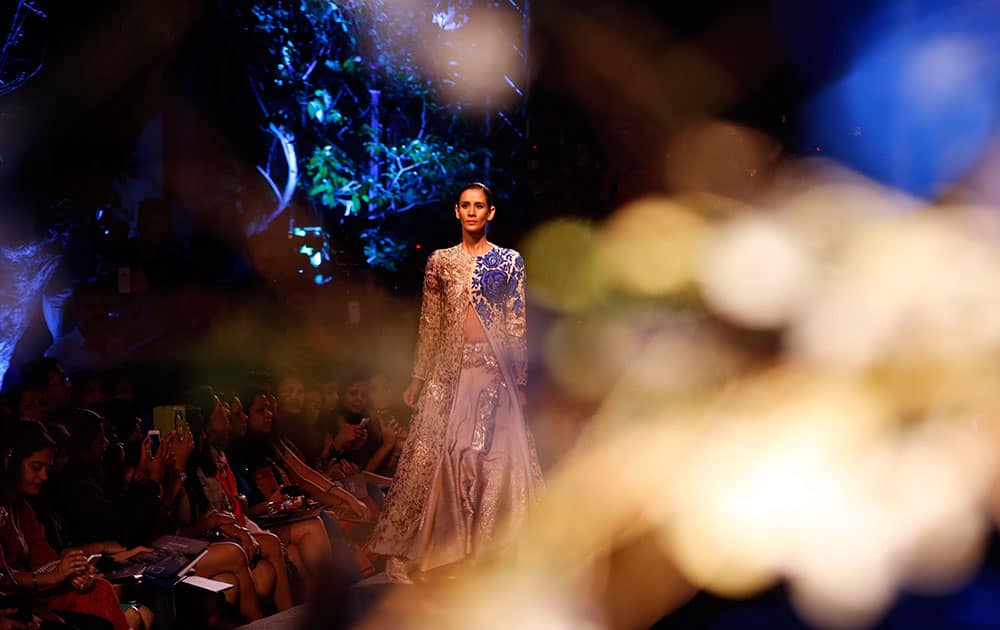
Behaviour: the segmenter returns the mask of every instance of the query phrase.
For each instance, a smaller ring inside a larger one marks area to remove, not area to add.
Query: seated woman
[[[365,535],[365,526],[371,523],[371,511],[368,505],[322,474],[308,466],[289,445],[275,436],[274,420],[270,398],[264,390],[247,390],[244,395],[248,403],[248,429],[245,436],[234,441],[229,450],[233,465],[257,490],[257,498],[285,496],[281,489],[296,485],[300,492],[328,507],[328,512],[333,519],[331,535],[342,532],[351,536],[359,546]],[[367,573],[372,567],[367,553],[355,549],[355,558],[362,573]]]
[[[230,605],[236,605],[244,621],[251,622],[263,617],[254,577],[249,566],[249,559],[239,543],[226,541],[209,544],[206,554],[198,561],[194,571],[195,575],[231,584],[236,587],[225,592],[226,602]],[[181,533],[190,537],[201,538],[208,536],[211,531],[234,522],[228,515],[217,513],[187,527]],[[206,626],[211,627],[222,624],[220,619],[207,620]]]
[[[367,417],[371,418],[370,423],[374,425],[381,434],[381,441],[379,447],[366,465],[366,470],[387,477],[393,477],[404,444],[408,434],[400,424],[392,408],[393,395],[386,374],[377,371],[368,380],[368,398]]]
[[[322,447],[318,456],[307,462],[312,467],[334,480],[339,480],[348,474],[357,473],[352,464],[351,472],[345,472],[340,469],[339,465],[346,462],[344,456],[347,452],[361,447],[367,440],[368,434],[364,426],[349,424],[341,419],[337,412],[331,412],[324,417],[321,424],[323,431],[320,437]],[[297,442],[288,435],[283,433],[282,441],[292,448],[301,459],[307,461],[305,454]]]
[[[304,460],[312,466],[322,454],[324,429],[319,421],[320,417],[319,410],[322,404],[322,398],[315,399],[320,393],[318,389],[313,390],[312,401],[303,380],[299,376],[290,373],[282,376],[278,381],[276,393],[276,407],[271,408],[275,416],[282,418],[282,427],[283,437],[287,438],[295,445]],[[245,400],[247,405],[251,404],[252,400]]]
[[[230,439],[230,409],[209,387],[203,387],[191,393],[186,415],[194,438],[195,450],[187,469],[188,524],[185,535],[197,534],[219,536],[238,543],[249,559],[258,596],[264,599],[272,599],[276,610],[282,611],[294,605],[288,573],[280,540],[273,534],[262,530],[246,517],[243,504],[237,492],[235,476],[223,452]],[[205,526],[218,513],[232,518],[228,522]]]
[[[119,440],[124,446],[127,467],[133,469],[138,465],[141,453],[140,446],[143,440],[142,420],[136,414],[131,404],[120,400],[113,400],[102,406],[99,412],[107,421],[106,426],[110,426]]]
[[[187,429],[171,431],[163,440],[154,458],[149,437],[141,441],[137,464],[133,470],[136,478],[158,478],[161,474],[149,471],[165,469],[162,500],[168,530],[199,539],[205,533],[235,522],[235,518],[229,514],[216,513],[197,523],[191,523],[189,502],[184,487],[188,466],[195,447],[192,432]],[[237,621],[253,621],[263,617],[247,555],[239,544],[232,542],[212,542],[193,570],[196,575],[231,584],[234,588],[227,590],[224,595],[226,603],[239,609]],[[223,611],[209,610],[209,616],[203,621],[206,628],[229,627],[233,625],[222,618]],[[181,523],[185,524],[184,531],[177,531]],[[128,422],[123,422],[126,429],[132,425]]]
[[[43,527],[26,499],[39,493],[47,479],[47,474],[54,461],[54,443],[41,424],[30,421],[22,421],[15,424],[4,442],[8,446],[3,456],[2,495],[0,499],[0,548],[5,569],[0,580],[0,587],[29,593],[50,611],[69,613],[65,617],[72,620],[74,625],[97,627],[88,617],[99,617],[107,622],[116,630],[129,630],[129,625],[109,582],[95,576],[83,549],[78,548],[65,549],[60,556],[48,543]]]
[[[359,446],[345,451],[342,458],[368,472],[380,474],[392,473],[386,468],[397,445],[398,426],[393,418],[388,412],[389,403],[387,390],[378,389],[376,399],[378,415],[374,415],[371,403],[370,386],[373,380],[376,385],[385,385],[382,379],[372,379],[365,373],[357,373],[349,379],[338,409],[336,423],[332,426],[335,430],[344,425],[363,426],[366,432],[365,441]]]
[[[55,509],[46,522],[57,521],[62,544],[82,546],[88,554],[99,553],[126,558],[123,545],[132,546],[147,544],[166,527],[168,514],[161,500],[161,490],[167,474],[166,449],[157,466],[146,466],[136,475],[134,469],[126,466],[124,446],[111,433],[110,438],[104,430],[109,424],[97,413],[82,408],[67,411],[66,422],[70,428],[67,449],[68,462],[56,480]],[[147,606],[133,602],[124,610],[132,628],[151,628],[152,612]],[[108,448],[112,441],[116,448]]]
[[[67,543],[74,545],[88,544],[111,539],[127,546],[147,544],[164,525],[156,520],[163,512],[159,494],[167,471],[164,465],[155,466],[130,480],[125,479],[125,471],[117,460],[123,453],[116,451],[116,461],[110,464],[104,460],[109,444],[101,416],[92,411],[77,409],[70,412],[67,426],[70,432],[69,461],[61,477],[56,495],[56,510],[62,517],[63,535]],[[161,457],[157,464],[163,464],[166,459]]]
[[[322,572],[333,563],[331,542],[321,518],[317,517],[269,528],[282,542],[286,547],[289,559],[295,566],[309,590],[317,589]],[[236,476],[238,488],[246,498],[248,506],[248,514],[252,517],[265,513],[276,504],[298,501],[301,505],[301,497],[296,498],[285,495],[280,484],[274,483],[263,491],[257,480],[267,483],[260,471],[249,472],[244,468],[231,465]],[[249,416],[244,412],[241,397],[235,397],[231,403],[231,435],[234,442],[245,438],[248,428]],[[266,397],[257,396],[252,392],[247,395],[258,401],[257,407],[249,410],[255,417],[255,421],[259,421],[263,406],[259,402],[266,401]],[[273,470],[269,470],[271,479],[275,479]]]

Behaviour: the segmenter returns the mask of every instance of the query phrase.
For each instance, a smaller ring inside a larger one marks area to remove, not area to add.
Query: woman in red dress
[[[3,489],[0,498],[0,589],[31,593],[36,602],[57,613],[61,611],[96,616],[110,622],[115,630],[129,630],[129,625],[109,582],[97,576],[80,548],[66,549],[60,555],[48,544],[44,528],[26,499],[38,494],[46,481],[54,460],[54,443],[41,424],[31,421],[22,421],[15,424],[0,456]]]

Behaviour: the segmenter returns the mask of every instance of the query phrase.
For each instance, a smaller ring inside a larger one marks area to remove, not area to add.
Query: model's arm
[[[519,389],[523,390],[527,383],[527,358],[525,283],[525,268],[523,258],[516,253],[505,308],[505,324],[511,355],[515,381]]]
[[[438,342],[443,306],[441,285],[436,252],[428,260],[424,277],[422,303],[419,325],[414,367],[410,384],[404,393],[404,401],[411,407],[415,404],[423,384],[432,373],[437,360]]]

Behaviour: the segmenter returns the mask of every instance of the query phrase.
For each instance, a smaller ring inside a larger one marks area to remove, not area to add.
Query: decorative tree
[[[431,80],[421,68],[416,51],[428,45],[427,37],[440,37],[440,49],[447,51],[447,29],[433,3],[401,10],[384,0],[334,2],[329,0],[258,1],[240,14],[243,26],[263,60],[250,68],[250,80],[266,121],[264,128],[272,138],[266,161],[257,168],[275,198],[274,206],[250,223],[251,234],[265,229],[288,209],[298,188],[330,223],[336,223],[345,239],[360,239],[367,264],[392,270],[407,248],[407,242],[391,230],[390,220],[410,210],[442,201],[454,182],[480,172],[488,154],[479,129],[462,118],[459,106],[450,109],[439,104],[439,91],[457,78],[446,75]]]
[[[0,318],[0,384],[3,381],[16,345],[28,326],[30,309],[58,263],[65,235],[55,230],[43,238],[33,238],[8,224],[0,224]],[[8,95],[21,87],[41,71],[44,60],[44,39],[30,39],[30,30],[47,18],[37,2],[30,0],[18,0],[9,14],[5,12],[0,19],[10,18],[9,27],[3,37],[0,52],[0,96]],[[0,146],[0,156],[7,152]]]
[[[9,94],[29,80],[41,70],[43,65],[43,53],[35,49],[38,42],[30,42],[27,36],[32,23],[38,23],[47,17],[35,0],[18,0],[13,8],[10,25],[0,49],[0,97]]]

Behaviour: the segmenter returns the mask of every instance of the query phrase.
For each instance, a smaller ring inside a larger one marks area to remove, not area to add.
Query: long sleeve
[[[515,254],[505,307],[505,323],[516,384],[524,387],[527,383],[527,358],[525,287],[525,267],[523,259],[519,254]]]
[[[37,517],[34,511],[26,502],[22,502],[20,510],[22,532],[25,537],[30,553],[30,569],[36,569],[58,559],[59,555],[50,545],[45,534],[44,527]]]
[[[437,251],[428,258],[424,278],[422,302],[414,367],[412,375],[424,381],[428,380],[434,369],[437,359],[443,304],[441,282],[438,270]]]

